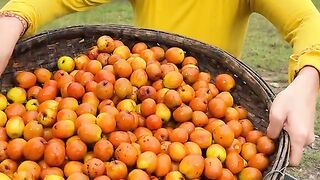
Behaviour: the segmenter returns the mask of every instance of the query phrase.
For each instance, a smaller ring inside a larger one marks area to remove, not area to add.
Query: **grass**
[[[285,41],[280,36],[272,24],[259,14],[253,14],[250,18],[250,22],[247,36],[243,52],[242,60],[256,71],[263,75],[264,72],[274,72],[272,79],[273,81],[282,82],[287,82],[287,75],[286,77],[288,58],[291,52],[291,49]],[[117,0],[109,4],[100,6],[84,12],[75,13],[56,20],[42,28],[41,31],[75,25],[86,24],[106,24],[110,23],[121,24],[132,24],[132,9],[128,0]],[[293,173],[295,176],[303,178],[303,174],[313,173],[314,174],[320,170],[315,167],[318,167],[320,163],[320,149],[306,151],[300,166],[301,167],[290,169],[290,173]],[[317,110],[317,119],[315,127],[315,133],[320,136],[320,102],[318,102]],[[319,9],[320,7],[320,0],[312,0]],[[8,0],[0,0],[0,7],[5,4]],[[319,142],[318,149],[320,144]]]
[[[242,59],[246,64],[248,64],[258,72],[262,70],[278,72],[286,72],[288,59],[291,50],[287,43],[282,39],[270,22],[269,22],[262,16],[258,14],[253,14],[250,18],[249,28],[245,43],[243,52]]]

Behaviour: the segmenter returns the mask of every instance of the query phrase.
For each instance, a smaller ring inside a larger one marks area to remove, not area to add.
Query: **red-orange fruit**
[[[197,97],[193,99],[192,99],[189,104],[189,105],[192,109],[194,111],[199,111],[206,112],[207,110],[208,103],[206,99],[201,97]]]
[[[115,47],[114,41],[110,36],[104,35],[100,37],[99,37],[97,41],[97,46],[99,51],[101,52],[105,52],[109,53],[114,52],[112,51],[116,48]]]
[[[150,98],[155,100],[157,96],[157,93],[154,87],[150,86],[143,86],[139,88],[138,93],[138,99],[141,101],[146,100],[144,99]]]
[[[73,121],[71,120],[63,120],[55,123],[52,128],[52,133],[54,137],[62,139],[68,138],[72,136],[74,134],[75,130],[75,126]]]
[[[57,95],[57,91],[56,87],[51,86],[47,86],[47,87],[42,88],[39,92],[37,96],[37,100],[38,98],[39,103],[41,103],[47,100],[51,100],[55,99],[56,95]]]
[[[12,140],[7,144],[6,149],[6,155],[11,159],[17,161],[21,160],[23,157],[23,150],[26,143],[27,142],[23,139],[21,138],[17,138]],[[4,159],[2,158],[1,158],[2,160]],[[1,142],[3,142],[2,140]]]
[[[104,80],[106,80],[113,84],[114,84],[116,80],[115,75],[111,72],[107,70],[101,70],[97,72],[94,78],[94,80],[98,83]]]
[[[72,83],[68,85],[70,86],[67,87],[68,95],[74,98],[78,99],[82,97],[84,95],[85,91],[84,87],[79,83],[75,82]]]
[[[65,146],[64,142],[59,139],[51,139],[47,144],[44,153],[44,159],[47,164],[52,167],[53,166],[60,166],[64,163],[65,159],[66,149],[65,151]]]
[[[145,98],[142,102],[140,107],[141,113],[142,116],[147,117],[150,115],[154,114],[156,111],[156,103],[154,99],[148,98],[146,100]]]
[[[29,88],[27,92],[27,98],[30,99],[37,99],[37,96],[39,92],[42,88],[39,86],[34,86],[30,88]]]
[[[183,50],[180,48],[176,47],[172,47],[168,49],[165,53],[165,57],[167,61],[171,63],[178,64],[182,63],[182,62],[184,59],[184,54],[185,54]]]
[[[244,160],[237,152],[233,151],[232,151],[227,154],[225,162],[226,166],[233,174],[237,174],[238,173],[245,167]]]
[[[68,177],[74,173],[78,173],[82,172],[82,169],[83,163],[82,163],[78,161],[68,161],[64,166],[64,174],[67,178]]]
[[[246,167],[248,168],[244,168],[239,174],[239,180],[261,180],[262,178],[262,174],[258,169],[251,167]]]
[[[114,115],[113,115],[109,113],[100,113],[97,117],[96,124],[101,128],[103,133],[108,133],[113,132],[116,128],[116,121]]]
[[[122,143],[116,148],[115,153],[115,158],[123,162],[128,166],[133,166],[135,164],[138,157],[138,153],[136,149],[132,144],[126,143]]]
[[[258,139],[263,136],[263,133],[261,131],[257,130],[252,130],[254,131],[250,131],[248,132],[246,137],[246,141],[249,142],[256,144]]]
[[[234,108],[238,111],[239,115],[239,119],[243,119],[247,118],[248,113],[246,109],[242,106],[237,106]]]
[[[135,44],[132,48],[132,53],[139,53],[143,50],[147,49],[149,47],[143,42],[139,42]]]
[[[53,80],[58,81],[62,76],[67,75],[69,74],[65,71],[63,70],[57,70],[53,75]]]
[[[192,122],[193,122],[195,126],[197,126],[201,127],[207,125],[209,120],[208,121],[208,117],[204,112],[200,111],[194,111],[192,115]]]
[[[192,110],[189,106],[183,105],[174,110],[173,115],[174,120],[178,122],[186,122],[191,120],[193,115],[193,111]]]
[[[94,145],[94,149],[93,150],[95,157],[101,159],[103,161],[107,161],[113,156],[114,150],[113,146],[110,141],[109,141],[105,139],[101,139]]]
[[[140,169],[135,169],[131,171],[128,175],[128,180],[150,180],[149,175],[144,171]]]
[[[108,139],[112,144],[115,147],[113,148],[117,148],[121,143],[127,142],[125,143],[130,143],[130,138],[127,132],[121,131],[115,131],[110,133]]]
[[[106,169],[104,164],[102,160],[95,158],[93,158],[85,162],[82,169],[83,169],[84,174],[88,175],[90,178],[94,178],[100,176],[104,174],[105,170]]]
[[[254,129],[253,125],[251,121],[247,119],[243,119],[239,121],[241,123],[242,127],[242,129],[241,136],[245,138],[247,137],[248,133]]]
[[[24,145],[23,152],[23,154],[26,159],[34,161],[40,160],[43,156],[45,150],[45,146],[46,142],[44,138],[40,137],[36,137],[31,139]]]
[[[87,54],[88,56],[91,60],[96,59],[99,53],[98,47],[97,46],[93,46],[88,50]]]
[[[166,104],[170,109],[174,109],[178,107],[182,104],[182,100],[178,92],[174,90],[169,90],[165,93],[164,98],[164,104]]]
[[[185,122],[181,124],[180,123],[179,128],[181,128],[187,130],[188,134],[190,135],[195,129],[195,125],[191,122]]]
[[[231,121],[232,120],[239,120],[239,114],[238,112],[235,108],[229,107],[226,109],[224,120],[227,122]]]
[[[228,169],[227,168],[223,168],[222,170],[222,174],[218,180],[235,180],[235,177],[232,172]]]
[[[149,116],[148,116],[145,121],[146,127],[151,130],[156,130],[162,127],[162,119],[158,116],[154,114],[153,114]]]
[[[182,173],[189,179],[199,178],[201,175],[205,167],[205,165],[204,158],[200,155],[194,154],[190,154],[183,158],[179,165],[179,171]]]
[[[87,147],[85,143],[79,139],[79,140],[76,139],[69,143],[67,143],[66,150],[66,156],[71,160],[82,160],[85,156],[87,152]]]
[[[182,66],[189,65],[187,64],[197,65],[198,64],[197,59],[191,56],[186,56],[188,57],[185,57],[182,63]]]
[[[225,114],[227,107],[225,103],[222,99],[217,98],[213,98],[213,99],[209,101],[208,106],[208,110],[213,117],[217,118],[221,118],[225,116]]]
[[[16,173],[18,166],[17,162],[10,159],[7,159],[3,160],[0,164],[0,172],[5,174],[9,176],[9,177],[13,175],[15,171]],[[40,175],[40,172],[37,171],[37,175],[39,173]]]
[[[167,174],[171,171],[171,163],[172,163],[169,155],[168,154],[160,153],[159,155],[158,153],[157,160],[157,165],[156,167],[155,174],[159,177],[165,176]]]
[[[256,154],[257,154],[257,152],[256,145],[252,143],[248,142],[247,142],[243,144],[241,150],[241,155],[244,159],[248,161],[249,160]]]
[[[169,135],[169,138],[171,142],[179,142],[183,143],[187,142],[188,138],[188,134],[187,130],[186,130],[182,128],[178,128],[174,129]]]
[[[212,134],[208,131],[202,128],[198,128],[200,127],[196,128],[195,129],[190,135],[190,139],[193,143],[194,142],[200,146],[200,148],[208,148],[212,143]]]
[[[152,131],[145,127],[139,127],[135,129],[134,132],[135,136],[139,139],[140,137],[148,135],[152,136]]]
[[[219,74],[215,79],[215,83],[217,87],[220,91],[230,91],[235,85],[235,81],[231,75],[227,74]]]
[[[155,61],[156,61],[155,57],[154,52],[149,49],[145,49],[143,50],[139,53],[141,58],[143,59],[148,63]]]
[[[227,125],[223,125],[216,127],[213,133],[214,141],[219,144],[226,148],[230,147],[233,142],[234,138],[234,133],[231,128]]]
[[[0,127],[0,141],[8,141],[8,137],[6,131],[7,130],[3,127]]]
[[[214,118],[210,118],[209,121],[209,122],[204,128],[210,132],[213,133],[216,127],[220,126],[225,124],[224,121],[223,121],[219,119]]]
[[[118,61],[114,63],[114,70],[116,74],[120,77],[126,78],[130,77],[130,76],[132,72],[132,68],[130,64],[125,60],[123,59],[122,59],[118,60]]]
[[[133,130],[138,127],[138,121],[133,114],[127,111],[120,111],[115,117],[116,122],[119,130],[126,131]]]
[[[2,161],[8,157],[7,153],[6,152],[6,151],[8,144],[7,142],[2,140],[1,142],[0,140],[0,161]]]
[[[249,159],[248,164],[249,167],[254,167],[260,170],[261,171],[263,171],[268,168],[269,164],[269,160],[267,156],[265,154],[261,153],[258,153],[254,155]]]
[[[161,146],[159,140],[153,136],[147,135],[145,136],[143,136],[138,139],[138,144],[140,145],[141,149],[142,152],[149,151],[151,151],[155,153],[156,154],[160,153],[161,151]]]
[[[112,179],[125,179],[127,177],[128,171],[126,164],[125,165],[122,161],[116,160],[114,160],[110,162],[106,162],[106,172],[107,176],[111,178]]]
[[[162,142],[168,140],[169,136],[169,133],[167,129],[163,128],[160,128],[156,130],[153,135],[160,141],[158,142]]]
[[[112,83],[108,82],[110,81],[102,80],[104,81],[99,82],[96,87],[95,92],[96,96],[101,100],[110,99],[113,95],[113,88],[114,90]]]
[[[230,92],[222,92],[218,94],[217,95],[215,98],[218,98],[224,101],[227,107],[231,107],[234,103],[234,101],[233,97]]]
[[[92,60],[90,61],[86,64],[84,68],[85,68],[85,71],[92,73],[94,75],[99,71],[102,69],[102,64],[98,61],[96,60]]]
[[[227,153],[233,151],[238,153],[239,155],[242,149],[242,144],[241,143],[238,139],[234,139],[230,147],[227,148]]]
[[[102,131],[100,127],[98,125],[89,123],[87,123],[80,126],[77,131],[78,135],[83,142],[88,143],[94,143],[101,139],[101,135]]]
[[[155,47],[151,47],[150,50],[153,51],[155,58],[157,61],[162,61],[164,58],[165,53],[164,49],[158,46],[153,46]]]
[[[37,80],[40,83],[44,83],[49,80],[51,79],[52,75],[52,74],[48,69],[42,68],[37,68],[34,72],[35,76],[36,74]]]
[[[271,155],[275,150],[275,146],[274,142],[270,138],[266,136],[264,136],[260,137],[257,141],[257,148],[258,152],[259,152],[263,153],[267,155]]]
[[[76,110],[77,115],[79,116],[83,114],[89,113],[93,115],[96,115],[97,111],[97,110],[98,109],[91,104],[87,103],[83,103],[79,105]]]
[[[17,73],[15,78],[18,85],[19,86],[23,88],[27,89],[35,85],[36,83],[37,78],[36,75],[35,75],[31,72],[23,71],[21,71]]]
[[[9,104],[5,110],[5,112],[7,116],[8,119],[12,118],[14,116],[22,116],[26,111],[25,107],[20,103],[11,103],[13,104]]]
[[[221,177],[222,175],[222,171],[223,167],[221,161],[216,157],[210,157],[212,158],[207,158],[205,159],[205,163],[204,176],[208,178],[209,179],[216,179]]]
[[[237,120],[232,120],[228,122],[227,125],[233,130],[235,138],[239,137],[240,136],[242,131],[242,127],[241,123]]]

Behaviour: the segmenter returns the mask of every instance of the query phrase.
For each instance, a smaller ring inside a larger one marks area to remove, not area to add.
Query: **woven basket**
[[[17,44],[14,54],[7,67],[0,81],[1,90],[4,91],[13,86],[13,73],[19,70],[32,70],[38,67],[44,67],[52,70],[56,70],[56,62],[57,58],[63,55],[75,56],[79,54],[87,51],[87,49],[95,44],[98,37],[102,35],[108,35],[116,39],[120,39],[130,48],[137,42],[144,42],[150,46],[159,45],[164,48],[175,46],[179,47],[185,50],[187,54],[198,58],[200,70],[210,72],[214,77],[219,73],[226,72],[234,75],[237,83],[236,88],[232,92],[236,104],[244,106],[249,112],[249,116],[256,128],[265,132],[268,124],[268,109],[274,97],[273,93],[266,83],[251,69],[231,55],[222,50],[201,42],[174,34],[132,27],[131,26],[113,25],[101,26],[97,24],[92,26],[77,26],[55,30],[39,34],[22,41]],[[289,148],[289,138],[286,132],[282,131],[279,138],[276,142],[277,146],[277,152],[271,157],[272,161],[269,168],[264,175],[265,179],[272,179],[276,180],[283,178],[283,173],[288,162]]]

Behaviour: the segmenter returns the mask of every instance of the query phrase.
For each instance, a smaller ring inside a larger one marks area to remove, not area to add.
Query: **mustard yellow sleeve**
[[[55,19],[73,12],[80,11],[84,11],[92,7],[97,6],[104,3],[110,2],[112,0],[10,0],[0,11],[10,11],[15,13],[21,16],[27,20],[29,27],[26,33],[26,36],[33,34],[42,26],[47,23]]]
[[[314,66],[320,73],[320,16],[319,12],[310,0],[250,0],[250,7],[253,12],[256,12],[264,16],[275,25],[282,35],[287,42],[292,46],[293,50],[293,54],[290,56],[288,73],[289,81],[290,83],[294,79],[299,70],[306,66]]]

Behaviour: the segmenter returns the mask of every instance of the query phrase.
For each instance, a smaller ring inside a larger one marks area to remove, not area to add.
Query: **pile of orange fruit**
[[[156,179],[175,180],[188,179],[255,180],[262,179],[262,175],[269,165],[269,156],[275,152],[275,143],[262,132],[255,129],[248,117],[248,112],[244,107],[235,105],[230,91],[235,90],[236,82],[231,74],[222,74],[212,77],[210,73],[200,71],[196,58],[189,56],[179,47],[164,49],[159,46],[149,47],[143,42],[136,43],[131,50],[119,40],[115,40],[106,35],[98,38],[96,45],[89,49],[87,53],[76,57],[62,56],[57,61],[57,71],[53,72],[41,67],[33,71],[20,71],[15,74],[16,87],[9,89],[5,95],[0,94],[0,180],[11,179],[82,180],[93,179],[97,180],[124,179],[135,180]]]

